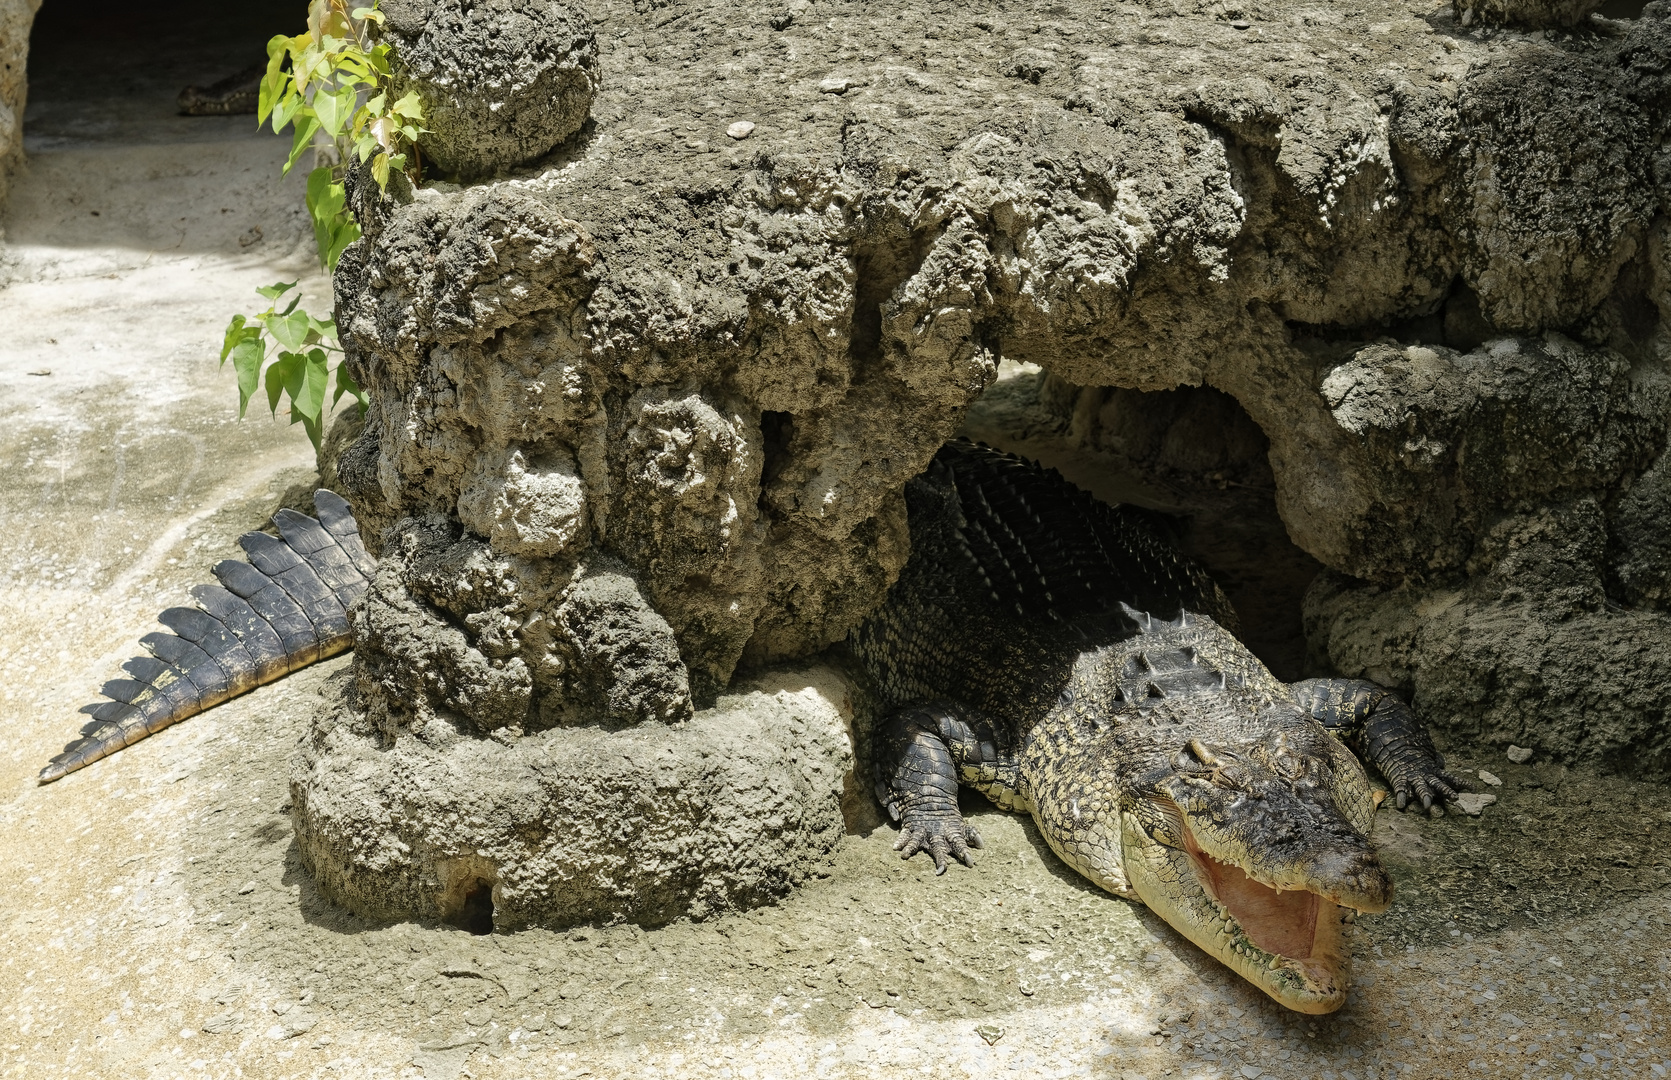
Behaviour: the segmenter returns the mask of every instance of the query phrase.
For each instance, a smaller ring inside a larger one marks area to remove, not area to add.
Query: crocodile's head
[[[1265,717],[1257,727],[1273,733],[1221,745],[1190,738],[1144,772],[1128,790],[1121,828],[1124,872],[1143,902],[1194,942],[1292,1010],[1316,1014],[1332,1012],[1344,1003],[1351,972],[1342,926],[1357,912],[1382,912],[1392,899],[1392,883],[1366,839],[1374,810],[1371,787],[1358,761],[1312,720],[1293,714]]]

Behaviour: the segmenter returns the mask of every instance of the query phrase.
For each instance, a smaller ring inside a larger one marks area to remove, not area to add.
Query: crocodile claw
[[[954,811],[950,814],[911,814],[902,822],[900,835],[893,847],[900,852],[901,859],[908,859],[921,851],[927,851],[934,859],[937,876],[945,874],[949,855],[972,869],[974,862],[971,850],[983,847],[981,838],[975,828],[962,820],[961,815]]]
[[[1418,802],[1424,812],[1431,811],[1437,801],[1442,806],[1454,801],[1461,792],[1468,789],[1464,783],[1444,771],[1443,761],[1436,756],[1430,768],[1412,769],[1394,769],[1401,775],[1387,777],[1393,789],[1396,807],[1402,812],[1413,800]]]

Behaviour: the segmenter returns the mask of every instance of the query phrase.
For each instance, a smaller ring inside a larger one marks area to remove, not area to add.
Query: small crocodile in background
[[[1378,796],[1345,739],[1386,775],[1400,807],[1454,797],[1459,786],[1405,704],[1369,682],[1329,679],[1283,685],[1233,635],[1234,615],[1218,586],[1165,542],[1155,517],[1135,508],[1106,506],[1034,463],[962,440],[949,444],[907,488],[912,554],[884,604],[851,638],[852,649],[894,712],[877,730],[877,796],[899,825],[902,858],[926,850],[943,873],[949,856],[970,864],[981,840],[957,809],[958,784],[969,784],[1006,809],[1031,813],[1051,847],[1068,865],[1112,893],[1142,901],[1198,945],[1288,1007],[1313,1014],[1340,1008],[1350,983],[1343,928],[1352,911],[1383,911],[1393,887],[1367,841]],[[225,560],[213,568],[222,585],[194,588],[199,608],[169,608],[159,619],[175,632],[141,639],[153,655],[128,661],[129,678],[108,682],[81,735],[40,774],[48,783],[200,711],[352,645],[345,611],[364,590],[373,567],[345,500],[323,489],[314,495],[319,520],[285,509],[274,515],[280,538],[253,532],[240,539],[250,561]]]
[[[181,90],[177,99],[179,114],[199,116],[253,114],[258,111],[260,85],[267,67],[264,62],[237,72],[206,87],[188,86]]]

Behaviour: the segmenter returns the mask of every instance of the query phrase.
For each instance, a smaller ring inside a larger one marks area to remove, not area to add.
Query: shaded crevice
[[[1433,307],[1396,318],[1352,325],[1326,323],[1316,324],[1295,320],[1285,322],[1293,345],[1303,348],[1310,344],[1365,344],[1389,338],[1406,345],[1444,346],[1460,352],[1470,352],[1501,333],[1484,317],[1476,292],[1458,276],[1443,300]]]
[[[783,472],[790,459],[790,448],[794,435],[795,424],[793,414],[768,410],[761,413],[760,425],[762,436],[762,464],[757,503],[760,513],[770,521],[776,516],[768,491]]]
[[[874,369],[882,358],[882,325],[885,305],[892,297],[896,289],[918,271],[939,235],[939,229],[906,234],[902,229],[898,234],[882,240],[863,242],[856,245],[852,256],[855,274],[854,307],[849,338],[849,354],[854,375]]]
[[[493,887],[490,882],[479,879],[465,895],[461,909],[452,922],[458,927],[474,935],[483,936],[492,934],[494,930],[494,903],[492,893]]]

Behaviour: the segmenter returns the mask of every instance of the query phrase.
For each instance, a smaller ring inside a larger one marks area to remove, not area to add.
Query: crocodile
[[[101,689],[107,700],[82,707],[91,717],[74,740],[39,773],[39,783],[50,783],[222,702],[353,646],[346,611],[366,589],[374,568],[347,501],[322,488],[313,495],[318,518],[283,508],[272,519],[279,535],[251,531],[239,539],[249,561],[226,559],[211,568],[220,585],[198,585],[191,590],[197,606],[168,608],[158,618],[172,633],[153,632],[140,639],[151,655],[130,659],[123,666],[131,677],[112,680]]]
[[[1067,865],[1110,893],[1144,903],[1192,942],[1290,1009],[1320,1015],[1342,1007],[1351,981],[1344,927],[1355,915],[1387,909],[1394,887],[1368,839],[1379,798],[1358,755],[1380,770],[1400,807],[1434,808],[1462,790],[1410,708],[1390,692],[1363,680],[1319,679],[1284,685],[1237,639],[1235,614],[1221,589],[1168,541],[1162,518],[1137,507],[1101,504],[1050,469],[963,439],[946,445],[905,491],[912,553],[884,602],[848,639],[856,662],[875,688],[884,717],[874,731],[875,791],[900,831],[895,847],[904,859],[925,851],[943,875],[951,858],[971,866],[982,839],[958,808],[959,785],[978,790],[1003,809],[1031,815],[1047,844]]]
[[[905,859],[926,851],[943,874],[952,858],[971,866],[982,840],[957,807],[958,785],[972,786],[1005,809],[1031,814],[1048,844],[1066,864],[1115,895],[1141,901],[1208,952],[1291,1009],[1324,1014],[1343,1004],[1351,971],[1342,927],[1352,913],[1381,911],[1391,902],[1392,884],[1367,841],[1378,798],[1352,746],[1384,774],[1400,808],[1454,798],[1460,788],[1410,709],[1393,694],[1362,680],[1318,679],[1283,685],[1235,636],[1235,614],[1219,586],[1166,540],[1163,519],[1135,507],[1105,505],[1035,463],[960,439],[945,446],[906,490],[912,553],[881,607],[850,636],[849,647],[890,711],[875,736],[876,795],[901,831],[895,847]],[[140,639],[152,655],[129,660],[77,737],[39,773],[48,784],[207,708],[352,646],[347,610],[366,589],[374,567],[347,502],[323,488],[314,495],[317,519],[286,508],[273,516],[278,536],[253,531],[239,540],[249,561],[225,560],[212,567],[219,584],[194,587],[195,608],[169,608],[158,619],[171,630]]]
[[[190,85],[181,90],[177,98],[178,111],[182,115],[203,116],[253,114],[258,111],[260,85],[266,71],[266,62],[250,66],[205,87]]]

